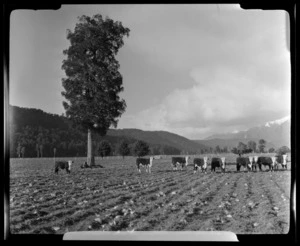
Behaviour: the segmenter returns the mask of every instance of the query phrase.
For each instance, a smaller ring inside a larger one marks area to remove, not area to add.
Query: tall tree
[[[23,146],[21,150],[22,156],[23,159],[25,156],[25,146]]]
[[[228,147],[226,145],[223,149],[224,153],[228,153]]]
[[[43,156],[43,151],[44,147],[43,144],[41,144],[39,145],[40,155],[41,159]]]
[[[115,58],[119,49],[124,45],[123,36],[129,36],[129,29],[122,26],[122,22],[114,21],[107,17],[103,20],[102,15],[98,14],[92,17],[84,16],[79,17],[79,23],[76,24],[74,32],[68,30],[67,39],[70,40],[71,46],[62,52],[68,57],[63,62],[62,69],[65,71],[67,78],[62,79],[62,83],[65,90],[62,94],[68,102],[63,102],[67,117],[71,119],[76,125],[79,125],[86,130],[88,134],[87,149],[87,161],[89,166],[95,165],[92,138],[92,133],[96,132],[101,136],[106,135],[108,129],[111,125],[116,127],[118,122],[118,117],[125,111],[126,105],[125,101],[119,97],[119,93],[123,91],[122,82],[122,77],[119,71],[119,63]]]
[[[215,153],[220,153],[221,151],[220,146],[218,144],[215,148]]]
[[[231,152],[235,154],[241,155],[240,156],[244,154],[249,153],[253,150],[250,149],[246,147],[248,146],[242,142],[239,142],[238,146],[233,148]]]
[[[19,141],[17,148],[17,155],[20,159],[21,155],[21,149],[22,147]]]
[[[260,139],[259,141],[259,145],[258,148],[261,154],[262,153],[264,152],[265,144],[266,146],[266,141],[264,139]]]
[[[117,149],[118,153],[123,157],[124,160],[124,156],[126,156],[130,154],[130,149],[127,142],[126,141],[122,141],[118,147],[118,151]]]
[[[252,150],[254,152],[256,152],[256,142],[252,140],[248,141],[248,148]]]
[[[238,146],[237,147],[238,152],[241,154],[245,153],[247,148],[247,145],[242,142],[239,142]]]
[[[37,155],[38,158],[39,156],[39,152],[40,150],[39,145],[40,144],[36,143],[36,148],[35,148]]]
[[[112,150],[111,146],[109,142],[105,140],[104,140],[100,142],[98,151],[100,155],[102,158],[106,156],[110,155],[110,154]]]

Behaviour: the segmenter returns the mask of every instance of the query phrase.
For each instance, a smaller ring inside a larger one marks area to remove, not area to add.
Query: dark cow
[[[276,158],[275,169],[278,169],[278,164],[280,164],[283,166],[281,167],[287,169],[287,155],[285,154],[283,155],[279,155],[275,156]]]
[[[252,167],[252,157],[237,157],[236,162],[237,167],[237,171],[240,171],[241,166],[243,166],[243,171],[246,167],[248,171],[251,171]]]
[[[137,158],[136,161],[137,168],[140,174],[141,172],[140,168],[141,166],[145,167],[147,173],[149,170],[149,173],[151,173],[151,169],[154,157],[149,157],[151,158]]]
[[[211,171],[214,172],[215,172],[216,167],[220,168],[224,174],[225,172],[225,165],[226,167],[225,157],[220,158],[218,157],[213,157],[211,161]]]
[[[185,157],[172,157],[172,162],[173,170],[177,170],[177,164],[179,167],[181,171],[185,165],[186,166],[188,165],[188,161],[189,157],[187,156]]]
[[[262,171],[262,165],[267,166],[269,166],[269,170],[272,171],[274,171],[274,169],[276,161],[276,157],[268,157],[260,156],[262,157],[258,157],[257,163],[259,167],[260,171]]]
[[[193,165],[194,163],[194,173],[198,172],[197,171],[197,170],[201,169],[201,171],[206,173],[207,167],[208,157],[204,157],[202,158],[194,158]]]
[[[69,160],[70,161],[56,161],[55,164],[55,173],[58,174],[59,169],[66,169],[66,172],[69,173],[70,173],[71,169],[71,165],[73,164],[73,161]]]

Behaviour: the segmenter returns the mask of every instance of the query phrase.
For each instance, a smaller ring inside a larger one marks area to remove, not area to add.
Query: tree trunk
[[[42,159],[43,155],[43,145],[41,143],[40,148],[40,156]]]
[[[91,166],[95,166],[94,154],[93,152],[92,135],[92,130],[90,129],[88,129],[88,137],[87,146],[88,150],[87,153],[88,151],[87,158],[87,165],[91,167]]]

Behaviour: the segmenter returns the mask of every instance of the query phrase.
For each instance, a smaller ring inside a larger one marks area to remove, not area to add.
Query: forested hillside
[[[86,132],[81,129],[74,127],[66,117],[47,113],[39,109],[25,108],[10,106],[9,109],[10,146],[10,157],[16,157],[20,156],[29,157],[53,157],[55,152],[55,156],[59,157],[78,156],[86,156],[87,136]],[[105,137],[101,137],[95,134],[94,141],[96,155],[99,155],[98,150],[99,150],[100,142],[105,140],[109,142],[112,148],[111,155],[117,155],[117,149],[118,145],[122,140],[126,140],[131,149],[137,140],[142,140],[148,143],[150,147],[151,153],[156,155],[165,154],[199,153],[205,146],[196,143],[190,140],[172,133],[160,131],[153,132],[134,129],[110,129]]]

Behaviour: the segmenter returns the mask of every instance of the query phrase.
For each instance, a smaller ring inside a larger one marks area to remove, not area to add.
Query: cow
[[[269,166],[269,170],[272,171],[274,171],[274,169],[276,161],[276,157],[267,157],[262,156],[258,157],[257,163],[259,167],[260,171],[262,171],[262,165],[267,166]]]
[[[136,165],[139,173],[141,173],[140,167],[142,166],[145,167],[147,173],[149,170],[149,173],[151,173],[151,169],[153,162],[154,157],[151,156],[150,158],[137,158],[136,161]]]
[[[177,167],[178,165],[181,171],[185,165],[186,167],[188,164],[188,162],[189,156],[185,156],[187,157],[172,157],[172,162],[173,170],[177,170]]]
[[[213,157],[211,161],[211,171],[214,172],[215,172],[216,167],[222,168],[221,169],[224,174],[225,172],[225,165],[226,167],[225,157],[220,158],[218,157]]]
[[[66,171],[69,175],[70,174],[72,163],[73,165],[73,161],[69,160],[70,161],[56,161],[55,164],[55,174],[58,174],[59,169],[66,169]]]
[[[252,157],[237,157],[236,162],[237,167],[237,171],[240,171],[241,166],[243,166],[243,170],[245,170],[246,167],[248,171],[250,171],[252,167]]]
[[[285,154],[281,155],[274,156],[276,157],[276,163],[275,165],[277,170],[278,168],[278,164],[280,164],[283,166],[281,167],[287,169],[287,155]]]
[[[204,171],[206,174],[207,167],[208,157],[204,156],[206,157],[200,158],[194,158],[193,165],[194,163],[194,173],[196,173],[198,169],[202,168],[201,169],[202,173]]]
[[[252,165],[251,163],[252,167],[252,171],[254,171],[255,168],[255,172],[257,170],[257,166],[258,156],[253,156],[252,161]]]

